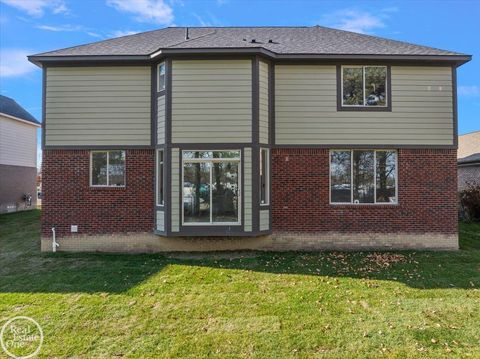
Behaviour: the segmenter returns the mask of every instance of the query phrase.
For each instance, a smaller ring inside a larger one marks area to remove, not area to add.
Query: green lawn
[[[306,357],[356,358],[373,357],[480,357],[480,224],[461,224],[460,234],[462,250],[455,252],[342,253],[338,252],[308,253],[263,253],[249,252],[210,255],[206,258],[190,255],[167,256],[163,255],[43,254],[39,252],[39,211],[0,216],[0,325],[12,316],[25,315],[35,318],[43,327],[45,338],[40,357],[108,358],[113,357],[255,357],[259,358]]]

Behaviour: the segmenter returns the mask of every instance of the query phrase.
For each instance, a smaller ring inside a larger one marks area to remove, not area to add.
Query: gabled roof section
[[[36,120],[34,116],[33,116],[21,106],[17,102],[11,98],[1,95],[0,96],[0,114],[4,114],[10,117],[13,117],[36,125],[40,125],[40,122]]]
[[[458,58],[459,62],[464,62],[469,60],[471,56],[455,52],[367,35],[318,26],[307,27],[171,27],[122,37],[33,55],[29,59],[34,62],[55,58],[57,61],[72,57],[82,58],[89,57],[113,57],[134,59],[149,59],[153,54],[186,52],[214,52],[214,50],[243,52],[253,53],[258,52],[268,56],[281,58],[286,57],[326,56],[333,57],[337,56],[392,57],[426,57],[452,59]]]
[[[473,154],[464,158],[458,159],[457,162],[459,164],[479,164],[480,166],[480,153],[476,153],[474,154]]]

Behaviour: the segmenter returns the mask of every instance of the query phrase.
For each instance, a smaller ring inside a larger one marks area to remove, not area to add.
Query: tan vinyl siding
[[[172,161],[171,166],[171,204],[170,202],[171,210],[171,232],[179,232],[179,226],[181,218],[179,203],[180,197],[181,195],[179,185],[181,170],[179,166],[180,152],[178,148],[172,148],[171,153],[171,157]]]
[[[244,232],[252,232],[252,148],[245,148],[244,151],[243,163],[244,169],[244,179],[243,177],[244,187],[243,199],[244,203]]]
[[[127,66],[123,67],[50,67],[46,69],[46,146],[81,145],[87,146],[94,145],[149,145],[151,140],[151,90],[150,86],[151,76],[151,68],[147,66]]]
[[[211,143],[234,142],[251,142],[252,118],[252,62],[248,60],[174,60],[172,67],[172,142],[177,143]]]
[[[337,111],[336,86],[336,67],[311,65],[294,66],[278,65],[275,69],[276,138],[277,144],[293,144],[384,145],[452,145],[454,139],[451,67],[441,67],[391,66],[392,105],[392,112]]]
[[[259,68],[259,139],[260,143],[264,144],[268,144],[269,122],[269,84],[268,80],[269,70],[269,65],[262,61],[260,61]]]
[[[159,144],[164,144],[165,142],[165,96],[160,96],[157,101],[157,112],[158,116],[157,127],[157,139]]]
[[[271,229],[270,228],[270,211],[268,210],[260,210],[260,230],[262,231]]]
[[[156,229],[159,231],[163,231],[166,229],[164,228],[165,222],[165,218],[164,211],[157,211],[156,214]]]
[[[0,165],[7,165],[31,167],[36,167],[37,157],[37,126],[16,120],[0,115]]]

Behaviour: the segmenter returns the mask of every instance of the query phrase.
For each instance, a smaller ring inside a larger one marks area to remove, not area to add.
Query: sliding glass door
[[[225,225],[240,224],[240,166],[241,160],[239,151],[183,151],[183,225],[200,225],[204,224]]]

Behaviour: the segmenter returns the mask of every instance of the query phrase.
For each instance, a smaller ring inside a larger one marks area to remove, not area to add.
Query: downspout
[[[51,228],[52,232],[52,252],[56,253],[56,248],[60,246],[59,245],[56,241],[55,234],[55,228],[53,227]]]

